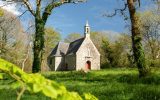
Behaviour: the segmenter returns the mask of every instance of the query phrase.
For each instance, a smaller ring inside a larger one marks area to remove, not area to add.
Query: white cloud
[[[4,9],[8,11],[9,12],[13,13],[15,15],[20,15],[20,12],[17,10],[15,2],[14,4],[12,4],[6,5],[8,4],[4,1],[0,1],[0,6]],[[4,6],[4,5],[5,5],[6,6]],[[2,6],[3,6],[3,7],[2,7]]]

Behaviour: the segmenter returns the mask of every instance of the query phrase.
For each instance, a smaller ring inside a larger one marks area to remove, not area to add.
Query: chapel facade
[[[90,27],[87,21],[86,24],[84,27],[84,37],[76,40],[70,43],[59,42],[56,46],[52,51],[48,58],[48,64],[51,70],[53,71],[57,71],[74,70],[100,70],[100,54],[99,52],[93,43],[90,37]]]

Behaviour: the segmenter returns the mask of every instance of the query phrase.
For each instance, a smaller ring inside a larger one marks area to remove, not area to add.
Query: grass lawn
[[[153,69],[151,75],[145,78],[140,79],[138,78],[138,74],[136,69],[104,69],[106,70],[96,71],[92,71],[86,74],[81,72],[77,72],[73,71],[74,72],[67,71],[69,72],[48,72],[42,73],[45,77],[51,79],[51,80],[55,80],[60,83],[66,86],[68,90],[73,91],[75,91],[82,95],[84,93],[88,93],[88,92],[94,95],[100,99],[101,100],[160,100],[160,69]],[[16,90],[12,90],[10,89],[8,84],[12,82],[9,78],[5,80],[0,80],[0,100],[16,100]],[[49,100],[49,98],[45,97],[41,94],[33,94],[26,92],[25,93],[22,98],[22,100]],[[3,89],[5,83],[5,87],[7,87],[8,86],[8,89]]]

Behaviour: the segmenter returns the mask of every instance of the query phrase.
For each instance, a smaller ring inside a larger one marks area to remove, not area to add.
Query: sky
[[[15,15],[19,15],[21,12],[18,11],[16,7],[16,4],[15,3],[10,5],[7,5],[7,3],[1,0],[0,1],[0,9],[1,7],[9,12],[13,13]]]
[[[110,2],[107,0],[89,0],[85,3],[77,4],[68,4],[55,9],[54,9],[53,13],[50,17],[47,22],[47,26],[53,26],[54,28],[62,33],[64,37],[68,34],[71,33],[79,33],[83,34],[84,33],[84,29],[83,29],[86,22],[88,20],[89,23],[91,28],[91,31],[112,31],[115,33],[120,32],[120,33],[124,31],[125,21],[124,23],[123,17],[116,16],[112,18],[109,18],[103,17],[103,14],[108,10],[114,9],[113,2],[112,0]],[[117,5],[116,1],[115,4],[116,5]]]
[[[126,20],[125,22],[123,16],[119,15],[116,16],[111,18],[103,17],[103,14],[107,13],[108,14],[113,13],[115,8],[123,8],[123,5],[122,0],[87,0],[87,2],[86,3],[72,4],[67,4],[54,9],[52,13],[47,22],[46,26],[48,27],[52,27],[61,34],[62,38],[65,38],[68,34],[73,33],[79,33],[83,35],[84,31],[84,26],[87,20],[88,20],[89,23],[91,28],[91,31],[104,31],[111,32],[111,34],[115,34],[124,33],[126,29],[125,27],[128,23]],[[18,16],[21,12],[17,10],[16,6],[14,3],[13,5],[9,5],[4,7],[3,8],[9,11]],[[22,18],[21,21],[25,29],[27,27],[26,24],[27,22],[31,17],[30,18],[28,14],[23,16],[26,16]],[[143,2],[147,0],[144,0],[142,3],[144,9],[151,3],[149,2]],[[3,3],[2,0],[0,0],[0,6],[4,5],[4,1]]]

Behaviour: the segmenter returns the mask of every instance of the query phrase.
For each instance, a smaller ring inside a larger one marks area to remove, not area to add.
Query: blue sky
[[[124,21],[124,19],[122,16],[118,15],[114,17],[110,18],[103,17],[102,15],[107,12],[108,13],[113,13],[115,8],[123,8],[124,4],[122,0],[89,0],[85,3],[77,4],[70,4],[64,5],[55,9],[54,9],[52,14],[49,18],[47,22],[47,26],[49,26],[53,27],[57,30],[62,34],[62,37],[66,37],[69,33],[79,33],[83,34],[83,28],[85,24],[86,20],[88,20],[92,31],[113,31],[113,33],[123,33],[126,31],[125,27],[128,22],[126,21]],[[141,10],[143,10],[146,8],[148,8],[151,3],[151,1],[149,0],[144,0],[141,2],[141,6],[142,4]]]
[[[61,33],[62,38],[64,38],[70,33],[79,33],[83,34],[84,29],[83,28],[85,24],[86,20],[88,20],[91,27],[91,31],[108,31],[114,33],[123,33],[126,31],[125,27],[128,22],[123,20],[124,19],[122,16],[118,15],[114,17],[110,18],[103,17],[102,15],[107,12],[108,13],[113,13],[114,9],[118,7],[119,8],[123,8],[124,4],[125,3],[121,0],[87,0],[87,2],[86,3],[72,4],[67,4],[54,9],[52,13],[47,22],[47,25],[45,26],[52,27]],[[21,17],[21,19],[22,23],[25,29],[26,29],[29,22],[28,22],[32,17],[28,15],[28,13]],[[141,0],[141,10],[145,10],[147,8],[151,6],[151,0]],[[10,5],[4,8],[15,14],[17,14],[21,13],[16,10],[16,6],[14,5]],[[1,0],[0,1],[0,5],[2,5],[3,4]],[[30,0],[33,2],[35,1]],[[34,5],[34,3],[31,4]]]
[[[60,32],[63,36],[64,38],[67,34],[72,33],[79,33],[83,34],[83,28],[85,24],[86,20],[88,20],[92,31],[111,31],[120,32],[120,33],[124,31],[125,21],[124,23],[123,17],[117,16],[116,16],[112,18],[108,18],[101,16],[107,11],[112,12],[116,5],[117,6],[118,6],[118,2],[114,2],[111,0],[89,0],[85,3],[77,4],[70,4],[64,5],[53,10],[53,13],[49,18],[47,22],[47,26],[49,26],[53,27]]]

